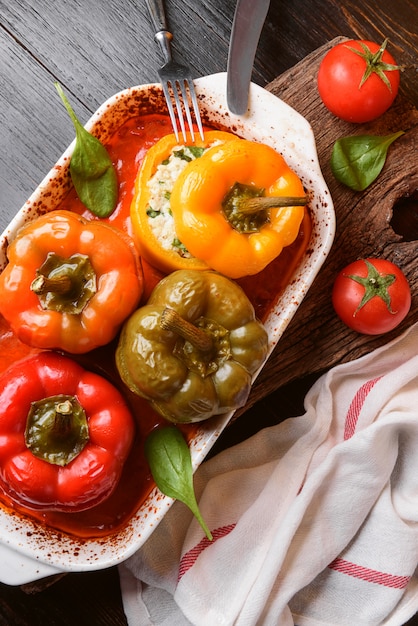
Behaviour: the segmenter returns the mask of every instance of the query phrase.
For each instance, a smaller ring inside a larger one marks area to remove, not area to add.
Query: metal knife
[[[237,115],[243,115],[247,110],[250,84],[255,55],[263,25],[265,21],[271,0],[237,0],[230,40],[227,68],[227,104],[230,111]]]

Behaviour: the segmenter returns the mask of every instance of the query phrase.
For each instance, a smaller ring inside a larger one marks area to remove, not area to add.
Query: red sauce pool
[[[83,512],[69,513],[31,510],[13,503],[2,493],[0,498],[4,506],[28,515],[42,523],[81,538],[88,538],[106,536],[118,531],[141,505],[154,486],[143,451],[144,440],[151,430],[166,422],[152,410],[146,401],[136,396],[127,389],[119,378],[114,362],[114,350],[117,343],[117,337],[111,344],[82,356],[72,356],[84,366],[108,378],[121,390],[130,405],[137,424],[136,438],[120,481],[113,494],[102,504]],[[114,213],[105,221],[133,235],[129,214],[137,172],[148,149],[162,137],[172,132],[169,119],[161,114],[130,118],[113,136],[106,146],[118,172],[119,184],[119,201]],[[310,218],[307,211],[297,240],[287,248],[260,274],[238,280],[252,302],[259,318],[263,321],[287,284],[308,243],[311,230]],[[0,315],[0,373],[6,370],[10,364],[38,351],[21,343],[13,334]],[[90,219],[96,219],[81,203],[72,189],[58,208],[75,211]],[[143,261],[145,284],[144,301],[163,274]],[[189,439],[197,429],[195,425],[181,427],[185,435]]]

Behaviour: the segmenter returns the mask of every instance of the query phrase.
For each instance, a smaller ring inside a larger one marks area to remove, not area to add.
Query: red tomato
[[[382,259],[370,259],[356,260],[343,269],[338,275],[333,286],[332,301],[336,313],[347,326],[360,333],[371,335],[383,334],[392,330],[406,317],[411,305],[411,297],[409,284],[403,272],[395,265],[389,261]]]
[[[364,40],[351,40],[336,45],[326,54],[321,63],[317,77],[319,94],[326,107],[336,116],[346,121],[359,123],[371,121],[383,114],[392,104],[398,92],[400,80],[400,70],[391,54],[386,49],[386,41],[380,46],[376,43]]]

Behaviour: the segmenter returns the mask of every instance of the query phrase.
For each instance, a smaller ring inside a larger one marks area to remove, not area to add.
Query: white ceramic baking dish
[[[313,132],[307,120],[279,99],[259,86],[251,85],[248,114],[241,117],[230,115],[226,103],[226,73],[221,73],[196,79],[195,83],[204,121],[216,127],[228,129],[245,138],[268,144],[280,152],[302,180],[312,199],[310,205],[313,229],[309,249],[303,257],[291,281],[265,322],[269,337],[270,355],[281,337],[327,256],[333,241],[335,224],[333,204],[319,166]],[[145,542],[173,502],[154,489],[147,500],[136,512],[123,529],[111,537],[81,541],[62,532],[42,527],[30,519],[9,512],[0,506],[0,581],[9,584],[21,584],[60,572],[94,570],[112,566],[128,558]],[[131,116],[166,111],[160,86],[153,84],[130,88],[117,94],[104,103],[85,125],[104,142]],[[45,210],[54,209],[71,186],[68,169],[69,161],[73,147],[72,143],[3,233],[0,242],[0,270],[6,265],[6,246],[21,225]],[[199,466],[232,417],[228,414],[202,423],[190,444],[194,469]]]

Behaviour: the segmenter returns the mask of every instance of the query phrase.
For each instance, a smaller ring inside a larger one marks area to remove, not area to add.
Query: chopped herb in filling
[[[154,175],[148,182],[150,196],[147,214],[150,220],[150,224],[155,234],[164,248],[173,250],[183,257],[190,257],[192,256],[178,238],[175,231],[174,221],[171,210],[170,203],[171,192],[175,182],[180,174],[188,163],[200,157],[207,148],[194,146],[184,146],[175,147],[170,156],[159,164]]]

